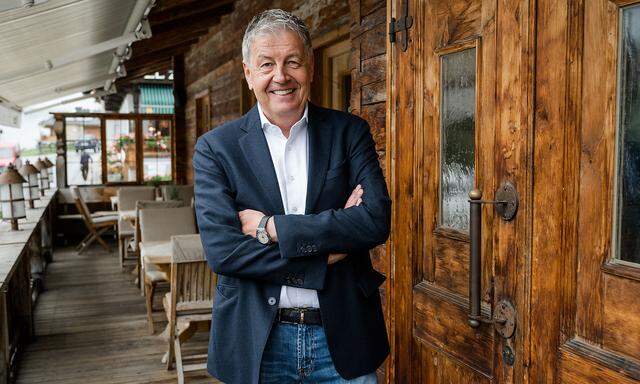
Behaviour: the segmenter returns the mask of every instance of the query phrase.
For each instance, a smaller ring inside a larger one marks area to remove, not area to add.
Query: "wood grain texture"
[[[640,318],[637,311],[640,307],[640,282],[627,280],[627,278],[609,275],[604,275],[604,293],[603,346],[609,350],[618,352],[636,359],[640,362]]]
[[[419,372],[419,378],[417,382],[422,383],[430,383],[441,384],[458,383],[491,384],[491,379],[476,372],[450,356],[436,350],[423,344],[420,349],[420,359],[423,363]]]
[[[603,349],[597,347],[581,339],[577,338],[568,341],[560,350],[560,369],[558,373],[558,381],[567,384],[602,383],[630,384],[640,382],[640,361],[625,358]]]
[[[441,288],[431,284],[421,283],[414,290],[415,324],[414,333],[418,339],[445,353],[486,376],[490,376],[493,369],[493,351],[494,343],[492,326],[484,323],[480,328],[474,329],[468,326],[468,301],[463,296],[452,294]],[[450,374],[447,370],[443,370],[437,375],[446,375]],[[483,314],[488,315],[489,309],[485,306]]]
[[[493,274],[494,280],[494,300],[508,299],[515,304],[517,327],[513,339],[500,341],[494,350],[495,368],[494,373],[496,382],[514,382],[525,376],[528,362],[529,341],[528,336],[529,292],[528,279],[530,275],[531,217],[532,185],[531,166],[533,125],[533,55],[535,12],[535,2],[528,1],[498,0],[497,5],[496,38],[496,112],[494,173],[497,182],[510,181],[517,189],[520,202],[516,218],[508,223],[496,218],[494,222]],[[506,364],[500,353],[507,345],[514,350],[516,359],[513,367]]]
[[[588,73],[583,74],[581,133],[580,188],[580,209],[578,227],[580,238],[578,245],[578,265],[576,330],[578,335],[598,344],[602,342],[603,309],[603,283],[600,267],[610,255],[612,199],[603,197],[612,196],[613,178],[615,120],[616,46],[617,8],[607,0],[585,1],[584,20],[584,63],[588,65]]]
[[[540,0],[538,4],[536,16],[535,114],[534,135],[533,173],[533,196],[531,262],[531,351],[529,377],[532,382],[553,382],[557,364],[556,350],[558,346],[561,318],[561,292],[563,276],[562,270],[564,255],[562,251],[564,217],[562,196],[565,183],[558,181],[563,180],[563,166],[565,151],[564,131],[558,128],[566,124],[567,42],[567,22],[568,2],[552,0]]]

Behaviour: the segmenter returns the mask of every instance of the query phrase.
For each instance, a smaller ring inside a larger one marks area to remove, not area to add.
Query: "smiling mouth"
[[[270,92],[274,94],[276,95],[280,95],[281,96],[290,94],[294,92],[296,90],[293,88],[289,88],[291,89],[279,90],[274,90]]]

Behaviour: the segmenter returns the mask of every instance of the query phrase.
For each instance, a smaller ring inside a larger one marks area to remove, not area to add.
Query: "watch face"
[[[261,232],[257,232],[257,240],[262,244],[268,244],[269,240],[268,236],[265,232],[259,231]]]

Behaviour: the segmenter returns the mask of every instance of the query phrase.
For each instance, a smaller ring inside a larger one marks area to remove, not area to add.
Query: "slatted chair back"
[[[145,242],[169,241],[172,235],[196,234],[196,227],[193,208],[189,207],[178,207],[176,208],[149,208],[140,210],[140,241]]]
[[[70,188],[74,201],[76,207],[79,212],[86,227],[89,233],[80,243],[77,247],[78,253],[82,253],[90,245],[95,241],[98,241],[102,247],[110,253],[110,248],[106,242],[101,238],[101,234],[111,227],[115,226],[117,222],[117,216],[102,216],[94,219],[82,196],[78,187],[76,186],[71,186]]]
[[[164,201],[178,200],[184,202],[186,205],[190,204],[192,197],[194,197],[194,185],[166,185],[162,186],[162,195]]]
[[[171,273],[171,294],[172,306],[172,316],[180,317],[182,315],[202,313],[211,313],[215,291],[215,287],[217,280],[217,276],[210,268],[205,260],[186,260],[176,261],[175,256],[173,259]]]
[[[93,219],[91,215],[90,211],[84,200],[78,187],[76,186],[71,186],[70,188],[74,201],[76,208],[82,217],[83,220],[88,227],[94,227]]]
[[[170,208],[177,208],[186,206],[182,201],[166,201],[144,200],[138,200],[136,203],[136,210],[135,233],[134,239],[135,241],[136,247],[140,240],[140,211],[144,209]]]
[[[164,304],[169,324],[169,350],[166,368],[170,369],[175,359],[179,384],[184,382],[184,372],[206,369],[207,353],[187,356],[183,354],[182,345],[193,336],[197,329],[203,324],[208,324],[211,320],[211,314],[217,280],[217,275],[212,272],[205,259],[199,235],[172,236],[171,280],[170,278],[171,289]],[[186,360],[190,364],[183,364]]]
[[[155,188],[151,186],[130,186],[128,187],[120,187],[117,192],[118,200],[118,210],[123,211],[134,210],[136,206],[136,201],[141,200],[155,200]]]

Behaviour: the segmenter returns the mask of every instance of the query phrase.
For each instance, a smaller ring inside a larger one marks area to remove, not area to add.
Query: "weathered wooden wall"
[[[291,11],[304,20],[309,27],[313,40],[327,42],[345,30],[351,42],[351,71],[352,79],[351,112],[369,121],[381,164],[384,171],[386,154],[385,137],[386,87],[386,1],[382,0],[253,0],[249,1],[236,1],[234,12],[223,17],[220,24],[214,27],[184,55],[184,75],[187,94],[185,109],[186,135],[182,135],[187,156],[181,160],[185,166],[177,172],[184,174],[185,181],[193,183],[193,170],[190,165],[196,140],[196,97],[208,91],[211,105],[211,128],[241,116],[243,77],[241,58],[241,42],[247,23],[256,13],[269,8],[280,8]],[[372,252],[372,260],[376,269],[388,276],[390,263],[383,247],[379,247]],[[382,286],[382,299],[387,313],[386,286]],[[383,376],[386,370],[384,366],[379,374]]]

